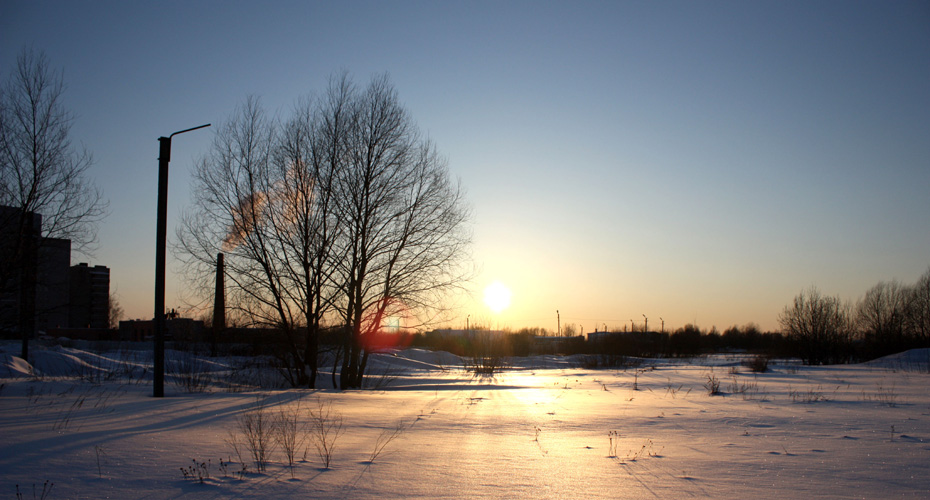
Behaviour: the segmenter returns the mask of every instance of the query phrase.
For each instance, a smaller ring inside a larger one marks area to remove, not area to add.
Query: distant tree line
[[[628,357],[687,357],[719,352],[742,352],[769,357],[795,357],[810,365],[833,364],[865,361],[911,349],[930,347],[930,268],[913,285],[904,285],[897,281],[881,282],[869,289],[855,305],[838,297],[824,295],[814,287],[803,291],[783,310],[778,319],[782,331],[764,332],[754,323],[729,327],[721,333],[714,327],[708,331],[690,323],[671,332],[639,331],[608,332],[582,337],[545,337],[549,332],[539,328],[525,328],[515,332],[504,332],[490,344],[482,344],[483,337],[436,337],[431,340],[413,337],[411,344],[467,356],[487,351],[490,346],[503,356],[523,356],[531,354],[593,354]],[[541,339],[554,339],[545,343]]]
[[[714,327],[709,330],[704,330],[693,324],[688,324],[671,332],[640,331],[630,332],[613,332],[590,338],[586,342],[584,352],[594,354],[605,354],[634,357],[688,357],[717,352],[747,352],[774,356],[787,355],[789,349],[785,336],[779,332],[762,332],[757,324],[749,323],[742,326],[731,326],[721,333]]]
[[[913,285],[905,285],[895,281],[878,283],[867,291],[863,297],[854,305],[835,296],[826,296],[813,287],[800,293],[783,311],[779,317],[779,322],[795,354],[807,364],[817,365],[868,360],[914,348],[930,347],[930,268]]]
[[[779,316],[780,332],[763,332],[753,323],[728,328],[721,334],[714,328],[705,332],[695,325],[689,324],[670,333],[641,331],[601,336],[584,344],[588,352],[644,357],[657,356],[673,357],[725,351],[737,351],[761,354],[772,357],[798,357],[806,364],[815,365],[860,362],[915,348],[930,347],[930,268],[913,285],[904,285],[897,281],[881,282],[869,289],[855,305],[838,297],[823,295],[815,286],[800,292]]]
[[[688,357],[721,351],[742,351],[761,354],[788,355],[787,341],[780,332],[763,332],[753,322],[743,326],[733,326],[721,333],[714,328],[708,331],[690,324],[671,332],[605,332],[600,335],[559,337],[548,335],[548,330],[541,328],[522,328],[516,331],[490,332],[479,328],[470,334],[440,335],[409,334],[400,345],[420,347],[432,350],[445,351],[464,357],[472,357],[490,352],[503,356],[525,356],[542,354],[561,355],[584,354],[603,354],[633,357]]]

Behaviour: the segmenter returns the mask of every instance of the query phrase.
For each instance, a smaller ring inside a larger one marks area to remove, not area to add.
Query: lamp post
[[[157,219],[156,238],[155,291],[154,321],[155,331],[154,360],[154,397],[164,397],[165,309],[165,271],[166,249],[166,224],[168,177],[168,166],[170,161],[171,141],[172,136],[211,126],[206,124],[200,126],[176,132],[167,137],[159,137],[159,169]]]

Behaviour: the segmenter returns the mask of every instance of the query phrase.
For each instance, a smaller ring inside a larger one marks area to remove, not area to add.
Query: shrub
[[[210,461],[204,462],[199,462],[195,459],[192,459],[192,465],[185,468],[181,466],[180,470],[185,480],[197,481],[203,485],[205,479],[209,479],[210,477],[209,467]]]
[[[372,453],[370,455],[368,462],[373,463],[382,452],[387,445],[402,434],[407,428],[402,421],[398,421],[396,425],[392,428],[384,428],[376,440]],[[537,438],[538,436],[538,427],[537,429]]]
[[[243,437],[245,446],[252,458],[258,471],[264,472],[275,444],[273,437],[274,426],[272,420],[266,411],[263,401],[259,401],[253,408],[240,415],[237,422],[239,434]],[[238,440],[234,435],[232,443],[238,456]]]
[[[311,424],[312,428],[311,433],[311,439],[323,464],[323,467],[328,469],[330,466],[337,439],[345,432],[344,425],[344,420],[342,414],[333,409],[332,402],[328,402],[318,399],[316,408],[310,410]]]
[[[586,369],[619,369],[636,368],[642,365],[642,359],[623,355],[608,354],[586,355],[582,360],[582,367]]]
[[[800,390],[792,390],[789,385],[789,397],[796,403],[812,403],[830,401],[824,393],[820,392],[822,388],[818,386],[817,390],[810,388],[806,391]]]
[[[33,483],[32,494],[33,499],[38,500],[46,500],[51,491],[54,484],[46,480],[43,485],[41,491],[37,491],[36,485]],[[23,500],[26,498],[19,488],[19,484],[15,485],[16,493],[16,500]]]
[[[617,456],[617,447],[619,443],[620,435],[618,431],[613,430],[608,432],[609,446],[608,457],[613,458]]]
[[[208,370],[207,363],[201,358],[191,351],[177,352],[177,357],[168,365],[173,383],[179,389],[189,393],[201,393],[206,392],[212,381],[212,375]]]
[[[755,379],[742,382],[740,382],[738,378],[734,376],[732,381],[728,388],[731,394],[738,394],[742,396],[744,400],[750,400],[755,398],[759,393],[759,388],[758,383]]]
[[[475,357],[465,359],[466,369],[472,372],[475,377],[492,377],[505,367],[504,358],[499,356],[473,356]]]
[[[502,335],[491,332],[477,332],[472,339],[470,354],[464,361],[466,369],[473,372],[474,376],[490,377],[504,368],[507,357],[511,351],[506,338]]]
[[[720,380],[712,373],[706,375],[707,379],[703,385],[707,391],[709,395],[718,395],[722,394],[720,390]]]
[[[746,367],[750,369],[751,372],[756,373],[763,373],[767,371],[769,366],[770,360],[769,356],[761,355],[757,355],[744,363]]]
[[[300,399],[294,405],[288,406],[282,406],[276,414],[275,429],[275,440],[282,450],[288,463],[292,478],[294,477],[294,466],[296,453],[304,444],[307,438],[305,431],[305,425],[300,422]]]

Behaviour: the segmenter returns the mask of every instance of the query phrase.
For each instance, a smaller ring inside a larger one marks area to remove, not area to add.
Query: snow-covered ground
[[[474,379],[453,355],[411,349],[373,359],[381,388],[361,391],[254,389],[242,385],[263,373],[244,358],[205,358],[169,351],[169,360],[187,371],[186,381],[166,384],[166,398],[152,398],[150,352],[125,350],[98,353],[72,348],[34,348],[34,367],[17,357],[19,345],[0,346],[0,498],[16,498],[17,485],[24,499],[41,498],[44,482],[54,483],[47,499],[112,498],[124,499],[197,498],[535,498],[930,498],[930,399],[926,349],[856,366],[812,367],[777,361],[767,373],[751,374],[736,357],[718,356],[687,361],[647,360],[636,369],[581,370],[578,358],[536,357],[515,360],[512,368],[491,379]],[[272,440],[285,434],[271,428],[267,468],[261,472],[250,456],[240,427],[246,416],[255,417],[259,407],[267,422],[288,414],[307,432],[290,468],[282,448]],[[310,421],[321,422],[335,437],[329,469],[324,467]],[[711,380],[719,382],[720,395],[708,394]],[[169,365],[169,382],[177,370]]]

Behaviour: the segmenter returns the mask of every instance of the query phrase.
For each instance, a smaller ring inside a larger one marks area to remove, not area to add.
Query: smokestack
[[[217,253],[217,263],[214,306],[213,315],[213,329],[214,337],[226,329],[225,296],[225,282],[224,257],[223,253]]]

